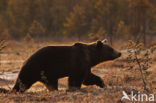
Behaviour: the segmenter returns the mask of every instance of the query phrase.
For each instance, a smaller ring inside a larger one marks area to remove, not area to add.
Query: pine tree
[[[28,34],[33,37],[43,37],[45,33],[45,29],[44,28],[38,21],[33,21],[33,22],[28,31]]]
[[[82,35],[86,33],[87,27],[87,18],[85,14],[86,14],[85,8],[78,5],[76,5],[73,10],[73,12],[71,12],[69,17],[67,19],[67,23],[64,24],[65,29],[64,34],[64,35],[73,36],[77,36],[80,41]]]

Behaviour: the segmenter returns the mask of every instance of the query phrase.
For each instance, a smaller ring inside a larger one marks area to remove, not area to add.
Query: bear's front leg
[[[85,85],[96,85],[102,88],[106,87],[105,86],[104,82],[101,78],[97,76],[92,73],[89,73],[87,77],[83,83]]]
[[[84,76],[78,75],[71,75],[73,76],[69,76],[68,82],[69,90],[73,91],[81,88],[82,83],[84,79]]]

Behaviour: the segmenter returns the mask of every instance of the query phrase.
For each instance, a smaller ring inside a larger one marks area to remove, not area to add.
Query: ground
[[[127,53],[123,53],[122,57],[114,61],[105,62],[93,67],[92,72],[103,78],[107,87],[108,88],[102,89],[95,86],[82,86],[82,89],[78,90],[79,91],[71,92],[65,90],[69,87],[67,87],[67,78],[63,78],[59,80],[59,91],[48,92],[44,86],[40,83],[39,82],[35,84],[26,92],[22,94],[6,93],[0,93],[0,103],[29,103],[27,102],[34,103],[124,103],[129,101],[121,101],[122,95],[123,97],[122,91],[130,92],[132,89],[136,91],[140,91],[143,92],[143,88],[142,83],[139,72],[127,69],[127,64],[125,60]],[[13,85],[15,82],[16,77],[13,76],[8,79],[4,74],[6,73],[11,74],[16,74],[19,72],[20,68],[22,65],[24,60],[25,60],[38,49],[48,45],[70,45],[73,43],[71,42],[63,42],[59,43],[55,42],[41,42],[37,43],[33,42],[15,41],[9,41],[7,42],[7,46],[0,54],[1,54],[0,59],[0,88],[2,88],[11,89]],[[155,93],[156,95],[156,69],[155,71],[156,65],[156,55],[152,55],[153,61],[151,68],[147,71],[151,72],[151,73],[148,78],[148,87],[151,91],[148,93]],[[122,47],[116,47],[115,48],[119,49]]]

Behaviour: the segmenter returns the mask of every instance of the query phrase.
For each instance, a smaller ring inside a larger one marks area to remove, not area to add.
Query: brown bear
[[[21,70],[16,81],[16,83],[12,91],[19,92],[23,92],[31,87],[35,82],[39,81],[45,84],[48,89],[51,90],[57,90],[58,88],[58,79],[64,77],[68,76],[69,78],[68,80],[69,90],[78,89],[80,89],[82,84],[87,85],[96,85],[102,88],[106,87],[103,81],[100,77],[99,77],[91,73],[91,68],[96,65],[104,61],[113,60],[121,56],[121,53],[115,50],[110,46],[101,41],[97,41],[97,42],[89,44],[79,43],[75,43],[74,45],[70,46],[48,46],[43,48],[39,50],[28,59],[21,69]]]

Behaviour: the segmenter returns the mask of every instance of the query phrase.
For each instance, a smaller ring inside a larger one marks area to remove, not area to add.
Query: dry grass
[[[93,66],[92,72],[100,76],[104,80],[107,87],[106,89],[102,89],[95,86],[82,86],[82,89],[79,90],[74,92],[69,92],[65,90],[68,88],[67,83],[67,78],[60,79],[59,82],[59,91],[47,92],[46,88],[40,83],[37,83],[32,86],[28,91],[22,94],[8,93],[0,93],[0,103],[32,103],[124,103],[128,101],[121,102],[120,100],[122,96],[122,91],[124,90],[128,92],[130,92],[132,89],[138,91],[143,91],[143,88],[139,72],[134,71],[130,70],[127,70],[127,65],[125,61],[125,58],[126,54],[122,54],[124,55],[120,58],[114,61],[103,63],[100,64],[94,67]],[[71,45],[71,41],[70,43],[66,42],[65,44],[54,43],[52,42],[36,43],[30,44],[25,42],[9,41],[8,44],[7,48],[5,48],[2,52],[10,54],[6,56],[1,56],[1,60],[8,60],[11,62],[7,63],[1,63],[0,66],[0,73],[5,72],[15,73],[19,72],[20,68],[21,67],[23,63],[21,62],[13,62],[11,61],[18,60],[25,60],[35,51],[44,46],[51,45]],[[156,55],[153,55],[154,60],[152,66],[149,70],[151,73],[149,77],[148,78],[148,88],[150,88],[152,93],[156,93],[156,69],[155,71],[156,65]],[[5,78],[1,78],[0,81],[0,87],[5,87],[7,90],[8,88],[6,84],[12,87],[15,81],[15,79],[11,80],[6,80]]]

